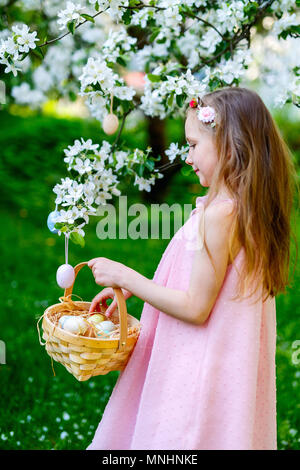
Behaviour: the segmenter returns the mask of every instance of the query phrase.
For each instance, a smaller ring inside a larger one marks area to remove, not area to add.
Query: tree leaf
[[[141,177],[143,176],[144,166],[144,164],[139,164],[137,170],[138,175]]]
[[[176,95],[176,102],[179,107],[182,107],[184,100],[184,95]]]
[[[33,53],[40,58],[44,59],[44,56],[42,51],[40,47],[38,45],[34,50],[33,48]]]
[[[122,56],[118,56],[116,60],[117,62],[118,63],[123,66],[126,67],[127,63],[126,62],[123,58]]]
[[[20,61],[20,62],[24,60],[30,53],[30,52],[26,53],[23,53],[23,54],[20,59],[17,60]]]
[[[72,33],[70,34],[74,34],[75,30],[75,26],[76,24],[75,20],[68,22],[67,25],[68,30]]]
[[[174,96],[175,93],[173,91],[168,98],[167,102],[167,106],[170,107],[171,107],[173,102]]]
[[[182,11],[187,13],[193,16],[192,17],[196,16],[195,15],[194,11],[187,5],[182,5],[180,8]]]
[[[75,244],[77,244],[84,248],[85,245],[85,241],[83,237],[79,233],[75,232],[71,232],[70,236],[70,240]]]
[[[153,160],[147,160],[145,161],[145,165],[151,172],[154,169],[155,163]]]
[[[159,75],[152,74],[148,74],[147,76],[150,81],[155,82],[159,82],[161,79]]]
[[[167,38],[165,37],[163,38],[162,38],[156,41],[158,44],[162,44],[166,42]]]
[[[154,31],[151,35],[149,39],[150,44],[152,42],[153,42],[158,35],[160,31],[159,29],[158,29]]]
[[[95,23],[95,19],[90,15],[86,14],[81,14],[80,16],[84,18],[88,21],[93,22],[91,23]]]
[[[127,25],[130,24],[131,20],[131,16],[132,14],[130,10],[131,9],[125,9],[125,11],[122,16],[123,23]]]
[[[75,102],[77,98],[77,94],[72,90],[69,91],[69,96],[70,100],[74,102],[74,100]]]

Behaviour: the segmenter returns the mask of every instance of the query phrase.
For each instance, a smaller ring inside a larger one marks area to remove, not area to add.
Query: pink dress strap
[[[204,206],[204,199],[208,197],[206,194],[205,196],[201,196],[196,198],[196,207],[192,210],[191,215],[195,213],[196,211],[199,215],[199,221],[197,229],[197,240],[196,244],[197,248],[198,249],[202,250],[204,245],[205,230],[204,219],[205,221],[204,214],[205,213]],[[213,200],[211,204],[215,204],[219,202],[230,201],[235,203],[234,199],[230,198],[225,198],[223,199]]]
[[[203,195],[205,196],[200,196],[196,198],[196,208],[204,203],[204,199],[208,197],[208,195]],[[213,204],[220,202],[229,201],[234,202],[236,201],[232,198],[225,198],[221,199],[215,199],[210,203]]]

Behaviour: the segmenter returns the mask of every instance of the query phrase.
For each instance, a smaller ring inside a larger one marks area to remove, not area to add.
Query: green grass
[[[39,344],[36,323],[46,307],[57,302],[63,291],[56,285],[55,274],[58,266],[64,262],[64,240],[49,232],[46,225],[47,216],[53,205],[52,187],[65,173],[61,150],[79,136],[99,138],[99,128],[92,122],[58,120],[41,116],[24,119],[2,113],[0,117],[1,131],[0,142],[2,154],[1,183],[3,190],[4,207],[1,213],[2,239],[2,263],[0,338],[6,345],[6,364],[0,366],[1,411],[0,426],[0,449],[85,449],[91,440],[119,374],[114,372],[80,383],[58,363],[54,361],[55,378],[52,371],[50,358]],[[299,449],[300,409],[299,401],[300,387],[300,365],[292,362],[293,342],[300,339],[297,313],[299,302],[297,287],[299,280],[299,269],[297,269],[292,287],[287,294],[276,297],[278,334],[277,345],[277,381],[278,449]],[[92,219],[86,231],[86,245],[83,249],[70,243],[69,262],[74,265],[97,256],[104,256],[124,263],[151,279],[169,240],[99,240],[96,235],[96,218]],[[194,203],[195,196],[204,193],[195,176],[183,177],[179,171],[171,182],[166,202]],[[84,268],[80,273],[74,287],[74,293],[86,300],[92,299],[99,291],[89,268]],[[127,301],[128,311],[139,319],[144,303],[134,296]],[[135,134],[127,134],[128,142],[143,141],[144,130],[142,125]],[[141,194],[131,188],[130,199],[137,201]],[[169,132],[174,133],[174,125],[178,130],[178,123],[170,123]],[[300,227],[296,227],[298,241]]]

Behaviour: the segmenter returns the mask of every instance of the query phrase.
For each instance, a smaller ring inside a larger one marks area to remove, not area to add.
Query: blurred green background
[[[55,276],[57,267],[64,262],[64,238],[50,233],[46,224],[48,213],[55,209],[53,186],[67,175],[63,149],[80,137],[98,142],[103,138],[113,141],[103,135],[98,122],[89,119],[67,118],[22,111],[13,106],[9,112],[2,110],[0,114],[1,183],[2,201],[1,217],[2,233],[2,263],[0,338],[6,344],[6,364],[0,366],[1,409],[0,432],[0,449],[85,449],[91,440],[119,374],[115,372],[80,383],[59,364],[54,362],[55,378],[52,371],[50,358],[39,344],[36,323],[47,307],[57,302],[63,291],[57,286]],[[299,296],[297,286],[300,276],[298,264],[288,294],[277,296],[277,397],[278,449],[300,449],[300,364],[295,364],[293,344],[300,339],[298,314]],[[151,279],[169,239],[151,240],[99,240],[96,235],[97,217],[92,217],[86,232],[86,244],[84,248],[70,243],[69,262],[73,265],[97,256],[103,256],[122,262]],[[195,174],[184,175],[180,166],[172,176],[165,201],[170,204],[175,202],[195,204],[195,197],[206,193]],[[273,115],[292,150],[296,162],[300,162],[300,141],[299,122],[295,122],[282,112]],[[101,289],[95,283],[89,268],[82,270],[75,284],[74,293],[90,301]],[[133,147],[144,147],[146,132],[145,123],[141,121],[121,136]],[[183,124],[176,120],[167,120],[167,142],[180,141],[183,137]],[[139,319],[144,303],[134,296],[127,301],[128,311]],[[128,196],[128,205],[132,202],[141,202],[142,195],[135,187],[125,191]],[[293,215],[293,230],[299,241],[299,224],[295,207]],[[291,273],[295,262],[295,243],[291,239]]]

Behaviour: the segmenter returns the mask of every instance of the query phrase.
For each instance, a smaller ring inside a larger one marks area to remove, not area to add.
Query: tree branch
[[[43,47],[47,45],[51,44],[59,40],[72,33],[69,31],[56,38],[50,40],[38,45],[39,47]],[[101,14],[105,12],[109,7],[108,6],[105,10],[98,12],[94,15],[91,17],[94,18]],[[76,29],[83,25],[84,24],[88,21],[87,19],[82,22],[78,24],[75,28]]]
[[[112,145],[111,150],[112,152],[115,147],[117,143],[118,142],[124,126],[127,115],[130,114],[131,110],[130,110],[125,113],[124,114],[122,118],[121,126],[120,127],[116,138]]]
[[[228,44],[225,49],[224,49],[214,56],[206,60],[200,56],[200,58],[204,63],[199,67],[193,67],[192,74],[200,70],[205,66],[216,60],[221,56],[225,54],[229,49],[232,55],[235,48],[239,42],[243,39],[247,39],[249,49],[250,45],[250,31],[251,27],[255,25],[260,18],[268,7],[272,5],[275,0],[269,0],[264,2],[259,10],[256,15],[253,21],[245,26],[244,28],[238,30],[232,38],[230,39]]]
[[[187,16],[193,19],[196,19],[202,22],[206,25],[210,27],[216,31],[221,37],[223,40],[227,40],[225,36],[213,25],[207,21],[202,18],[199,17],[195,15],[192,15],[188,13],[186,13]]]

